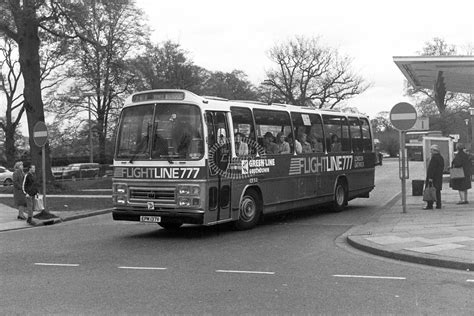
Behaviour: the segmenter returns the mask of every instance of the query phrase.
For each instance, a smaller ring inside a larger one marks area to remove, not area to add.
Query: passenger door
[[[231,189],[232,179],[226,174],[231,160],[230,130],[227,112],[221,111],[206,111],[206,122],[208,131],[209,161],[209,215],[208,222],[215,222],[225,220],[231,218]]]

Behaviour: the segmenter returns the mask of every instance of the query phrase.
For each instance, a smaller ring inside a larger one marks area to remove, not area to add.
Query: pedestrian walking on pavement
[[[468,154],[467,155],[464,151],[465,148],[463,143],[457,143],[456,147],[458,152],[452,162],[451,167],[456,168],[462,168],[464,173],[464,178],[452,179],[450,180],[450,184],[451,188],[459,191],[460,201],[456,204],[468,204],[468,194],[467,190],[471,188],[471,160]]]
[[[28,211],[27,223],[34,225],[33,218],[34,206],[34,202],[36,197],[39,192],[38,190],[38,186],[35,173],[35,165],[31,164],[27,169],[29,169],[24,178],[23,185],[23,191],[27,198],[27,213]]]
[[[23,161],[17,161],[14,166],[14,172],[12,177],[13,183],[13,192],[14,202],[18,209],[18,214],[17,219],[22,220],[26,220],[26,215],[25,213],[27,205],[26,198],[22,188],[25,175],[23,169]]]
[[[435,187],[436,191],[436,208],[441,210],[441,196],[442,184],[444,165],[444,160],[440,152],[439,146],[435,144],[430,147],[431,154],[431,158],[428,165],[426,179],[425,183],[425,187],[431,184]],[[422,209],[433,209],[433,201],[428,201],[426,206]]]

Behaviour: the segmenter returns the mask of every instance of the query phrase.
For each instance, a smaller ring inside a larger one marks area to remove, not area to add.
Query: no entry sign
[[[395,105],[392,109],[390,113],[390,120],[392,124],[396,129],[404,131],[409,129],[413,127],[416,122],[417,114],[415,109],[410,103],[402,102]]]
[[[35,124],[33,134],[34,141],[37,146],[42,147],[45,145],[48,139],[48,135],[47,128],[44,122],[39,121]]]

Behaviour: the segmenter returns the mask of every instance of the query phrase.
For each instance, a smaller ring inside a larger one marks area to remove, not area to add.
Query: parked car
[[[97,163],[76,163],[69,165],[63,169],[61,175],[61,179],[70,179],[74,180],[80,178],[98,178],[99,176],[100,165]],[[55,178],[59,179],[59,174],[58,171],[55,175]]]
[[[2,166],[0,166],[0,183],[3,183],[4,186],[9,186],[13,184],[13,172]]]

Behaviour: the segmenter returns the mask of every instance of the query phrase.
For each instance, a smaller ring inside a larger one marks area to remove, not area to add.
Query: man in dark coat
[[[36,196],[39,192],[35,174],[35,165],[31,165],[27,167],[28,171],[24,178],[23,183],[23,191],[27,198],[27,202],[28,206],[27,211],[28,214],[27,219],[27,223],[33,225],[37,224],[33,220],[34,205],[34,201]]]
[[[441,210],[441,194],[443,178],[444,164],[444,160],[440,153],[439,146],[437,145],[432,145],[430,148],[431,153],[431,157],[430,161],[428,165],[425,185],[427,186],[431,184],[435,187],[436,191],[436,208]],[[433,209],[433,201],[428,201],[424,209]]]

